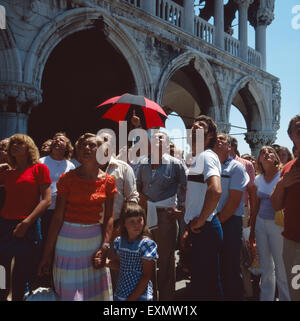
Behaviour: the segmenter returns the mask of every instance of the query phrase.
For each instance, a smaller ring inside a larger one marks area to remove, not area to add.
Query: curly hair
[[[11,147],[14,142],[19,141],[24,143],[27,147],[28,158],[28,162],[32,165],[39,163],[39,160],[40,156],[39,151],[36,145],[31,137],[25,134],[15,134],[9,138],[8,148],[7,148],[9,164],[13,167],[15,167],[16,163],[16,159],[11,153]]]
[[[269,146],[265,146],[261,147],[259,154],[257,158],[257,170],[258,174],[264,174],[264,170],[262,165],[260,161],[260,157],[262,153],[265,149],[272,151],[274,154],[276,159],[275,164],[276,168],[277,166],[278,172],[281,169],[282,165],[282,164],[278,155],[273,147]]]
[[[208,126],[208,131],[207,133],[212,135],[212,137],[207,148],[208,148],[212,149],[214,146],[217,140],[218,129],[216,124],[214,120],[210,117],[205,115],[201,115],[197,117],[196,116],[195,122],[199,122],[201,121],[205,122]]]
[[[73,147],[73,146],[69,138],[67,137],[65,132],[58,132],[53,136],[52,140],[54,140],[56,137],[61,136],[65,137],[67,141],[65,142],[67,143],[66,150],[64,155],[65,159],[69,160],[72,157],[74,148]]]

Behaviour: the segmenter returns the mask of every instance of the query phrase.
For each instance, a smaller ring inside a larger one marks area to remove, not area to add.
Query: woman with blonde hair
[[[54,287],[60,301],[103,301],[112,300],[112,289],[109,269],[105,266],[113,225],[113,203],[114,195],[117,191],[114,178],[110,176],[101,170],[97,161],[96,154],[102,143],[101,139],[94,134],[86,133],[79,138],[75,145],[76,150],[81,166],[62,175],[57,184],[57,197],[56,206],[50,226],[42,260],[38,270],[38,275],[49,274],[51,270],[52,260],[54,255],[53,272]]]
[[[0,169],[0,184],[4,185],[6,192],[5,202],[0,212],[0,264],[4,266],[9,274],[12,257],[15,257],[15,261],[12,276],[12,300],[23,300],[26,284],[34,280],[39,257],[38,235],[36,221],[48,207],[51,202],[50,181],[49,170],[47,166],[39,162],[39,152],[33,140],[28,136],[24,134],[16,134],[9,138],[8,149],[8,160],[9,164],[2,165]]]
[[[255,179],[256,192],[254,213],[250,220],[251,233],[250,234],[250,243],[253,244],[255,236],[258,253],[260,269],[261,269],[260,296],[260,301],[274,301],[276,284],[277,282],[279,301],[289,301],[290,299],[284,264],[282,256],[283,246],[283,239],[282,235],[283,227],[276,224],[274,220],[275,212],[271,204],[270,197],[280,177],[280,170],[282,165],[276,151],[271,146],[263,146],[260,151],[257,160],[257,164],[258,174]]]

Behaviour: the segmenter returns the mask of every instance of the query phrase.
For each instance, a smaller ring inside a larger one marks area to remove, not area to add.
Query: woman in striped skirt
[[[96,135],[87,133],[81,136],[75,145],[76,150],[81,166],[76,169],[63,174],[57,184],[57,198],[55,212],[52,219],[42,260],[39,266],[39,275],[50,273],[51,269],[52,258],[54,257],[53,274],[54,288],[60,300],[65,301],[103,301],[112,300],[112,289],[109,269],[104,267],[112,231],[113,221],[113,197],[117,191],[114,179],[100,169],[96,157],[97,150],[101,144],[101,140]]]

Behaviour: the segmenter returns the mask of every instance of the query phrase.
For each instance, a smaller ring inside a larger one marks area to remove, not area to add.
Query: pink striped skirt
[[[87,225],[74,223],[64,222],[57,239],[54,261],[53,271],[54,287],[61,301],[113,301],[112,289],[110,273],[108,268],[94,269],[92,260],[93,256],[100,248],[102,237],[101,228],[100,224]]]

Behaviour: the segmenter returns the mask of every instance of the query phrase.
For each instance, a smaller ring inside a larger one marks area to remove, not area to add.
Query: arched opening
[[[246,79],[244,79],[239,83],[238,88],[239,88],[235,93],[231,101],[231,106],[235,106],[238,112],[238,119],[233,120],[233,125],[239,122],[238,129],[243,133],[250,132],[258,132],[262,130],[267,127],[266,107],[263,98],[259,89],[255,83]],[[244,144],[244,140],[240,138],[241,145],[244,145],[246,150],[248,148]],[[232,107],[228,109],[228,116],[231,111]],[[252,152],[254,152],[254,144],[251,148]],[[246,136],[242,135],[243,139]],[[236,113],[236,110],[233,111]]]
[[[117,49],[96,29],[92,29],[77,32],[67,37],[57,45],[49,57],[45,66],[42,80],[43,102],[31,112],[28,124],[28,132],[34,139],[39,147],[43,141],[53,136],[56,131],[65,131],[70,139],[74,142],[80,135],[86,132],[96,133],[100,128],[111,128],[117,132],[118,125],[112,121],[101,119],[96,109],[97,105],[111,97],[121,95],[125,92],[136,94],[136,85],[130,68],[122,53]]]
[[[187,128],[190,127],[193,122],[194,118],[202,114],[208,114],[210,106],[213,106],[212,99],[210,95],[208,87],[203,79],[191,64],[189,64],[176,71],[169,80],[163,94],[162,105],[166,107],[169,113],[175,111],[183,120]]]
[[[165,127],[165,129],[161,128],[161,130],[166,132],[169,136],[171,141],[175,146],[178,149],[183,152],[184,156],[185,155],[189,152],[189,145],[187,144],[186,133],[186,127],[184,122],[182,118],[177,113],[173,111],[170,115],[169,113],[167,120],[166,118]]]
[[[237,139],[238,143],[238,150],[240,154],[241,155],[246,153],[250,153],[251,155],[251,150],[249,146],[245,140],[245,135],[244,135],[247,131],[246,123],[245,119],[243,115],[239,110],[239,109],[232,105],[230,111],[229,122],[231,125],[229,134]]]
[[[265,125],[265,117],[266,119],[264,102],[260,99],[262,99],[258,92],[256,92],[251,82],[247,82],[244,84],[240,83],[239,90],[235,94],[231,102],[231,104],[235,106],[242,114],[245,120],[247,129],[256,131],[258,130],[262,130]]]

